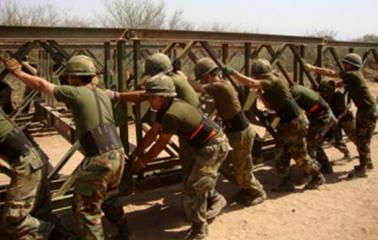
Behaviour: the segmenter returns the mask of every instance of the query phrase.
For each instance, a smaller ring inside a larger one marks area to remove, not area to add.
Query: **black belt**
[[[6,156],[9,160],[10,161],[19,157],[20,156],[25,156],[29,153],[32,148],[32,144],[26,136],[22,131],[16,128],[14,128],[7,136],[4,141],[4,142],[0,144],[0,152],[1,154]]]
[[[188,142],[192,147],[196,148],[200,148],[205,144],[211,139],[216,136],[219,131],[220,127],[215,123],[212,121],[208,119],[204,118],[200,124],[196,127],[196,129],[189,134]]]
[[[112,124],[101,124],[96,128],[84,134],[80,139],[80,145],[84,148],[85,152],[88,157],[99,155],[106,152],[116,149],[121,148],[122,144],[117,132],[116,127]]]
[[[249,125],[249,121],[244,113],[245,112],[240,112],[235,115],[235,116],[228,120],[226,120],[224,121],[226,128],[227,131],[232,132],[242,131],[248,127]]]

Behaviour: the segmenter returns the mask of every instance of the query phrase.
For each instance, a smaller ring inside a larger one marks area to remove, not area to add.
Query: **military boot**
[[[47,217],[46,219],[50,221],[54,226],[49,239],[56,240],[75,240],[80,238],[74,233],[66,228],[58,217],[54,214],[50,213]]]
[[[122,217],[122,219],[118,221],[118,222],[116,225],[118,229],[118,234],[110,239],[113,240],[135,240],[136,238],[134,234],[130,231],[126,217]]]
[[[351,179],[367,177],[367,172],[366,174],[367,168],[367,167],[363,165],[359,165],[355,166],[353,171],[348,174],[347,179]]]
[[[188,234],[185,238],[185,240],[201,240],[206,239],[206,238],[208,234],[208,227],[207,223],[193,223],[191,228],[188,233]]]
[[[325,183],[326,181],[323,175],[319,172],[314,172],[311,176],[310,181],[305,185],[305,189],[316,189],[321,185]]]
[[[321,172],[325,174],[329,174],[333,173],[333,167],[331,163],[329,162],[325,163],[321,166]]]
[[[275,189],[275,191],[280,192],[293,192],[295,189],[295,185],[291,182],[290,177],[286,177],[282,178],[280,183],[279,184]]]
[[[206,213],[206,219],[208,219],[209,220],[214,218],[220,214],[222,210],[227,204],[227,202],[225,198],[219,192],[215,191],[214,191],[213,195],[208,198],[208,209]]]
[[[370,170],[374,169],[374,166],[371,160],[367,163],[366,168],[368,169],[366,170]]]
[[[265,191],[263,190],[260,191],[254,194],[248,193],[243,197],[242,202],[247,207],[256,205],[262,203],[266,198],[267,197]]]

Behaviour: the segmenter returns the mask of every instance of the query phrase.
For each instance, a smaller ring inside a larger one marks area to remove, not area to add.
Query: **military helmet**
[[[205,76],[217,69],[218,69],[218,67],[214,61],[212,59],[205,57],[206,58],[201,58],[196,64],[194,68],[194,70],[195,76],[197,80],[200,79]]]
[[[350,54],[346,54],[342,60],[342,62],[351,64],[352,65],[359,68],[362,66],[362,60],[360,56],[358,54],[354,53],[348,53]]]
[[[251,75],[257,77],[265,77],[269,75],[273,72],[272,67],[269,61],[265,59],[259,59],[252,63],[251,70]]]
[[[158,74],[151,78],[146,81],[145,89],[147,97],[148,96],[160,96],[173,97],[177,95],[175,87],[172,79],[168,76],[164,74]]]
[[[96,68],[93,61],[90,57],[83,55],[78,55],[73,57],[67,62],[65,74],[67,75],[82,76],[95,76],[96,74]]]
[[[145,62],[144,73],[144,74],[152,76],[159,73],[163,72],[166,73],[172,71],[173,67],[171,61],[168,57],[168,56],[162,53],[155,53],[147,58]]]
[[[319,84],[319,91],[322,92],[331,92],[335,91],[336,87],[336,84],[334,80],[322,80]]]

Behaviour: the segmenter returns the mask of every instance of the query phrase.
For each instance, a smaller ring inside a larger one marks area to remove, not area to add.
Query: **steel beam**
[[[104,83],[106,88],[110,88],[112,84],[110,80],[110,48],[111,50],[110,42],[105,42],[103,48],[104,46],[104,68],[103,75]]]
[[[231,42],[253,42],[276,43],[298,43],[298,42],[306,44],[322,44],[325,40],[322,38],[310,37],[292,36],[280,35],[262,34],[240,33],[213,32],[207,31],[193,31],[171,30],[164,30],[142,29],[128,29],[128,30],[123,37],[127,39],[133,40],[137,39],[142,40],[157,40],[162,39],[170,41],[186,41],[190,40],[199,41],[206,41]]]
[[[293,45],[289,45],[289,47],[294,55],[295,59],[297,60],[300,65],[300,66],[304,68],[304,62],[297,50],[295,46]],[[318,87],[318,83],[317,83],[309,72],[305,71],[305,73],[307,77],[311,83],[314,89],[317,89]]]
[[[318,45],[317,47],[317,51],[316,66],[321,67],[323,66],[323,47],[322,45]],[[318,82],[320,82],[322,78],[322,76],[323,75],[319,74],[318,73],[316,78]]]

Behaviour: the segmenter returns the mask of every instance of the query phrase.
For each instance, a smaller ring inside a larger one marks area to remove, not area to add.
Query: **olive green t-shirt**
[[[345,95],[341,92],[339,91],[337,91],[332,94],[332,98],[329,102],[327,101],[336,117],[338,117],[347,110],[348,107],[347,102]]]
[[[293,97],[300,107],[306,111],[310,111],[311,107],[318,103],[320,103],[320,95],[316,92],[313,90],[303,86],[299,85],[295,85],[290,88],[290,91]]]
[[[201,112],[191,105],[184,101],[180,99],[174,98],[172,102],[168,109],[164,112],[161,121],[162,127],[161,129],[162,133],[171,134],[176,134],[184,137],[188,137],[189,133],[193,132],[203,119]]]
[[[0,143],[4,142],[5,139],[8,135],[14,128],[14,127],[10,121],[4,116],[2,111],[0,111]]]
[[[221,80],[216,82],[205,85],[204,89],[205,89],[206,93],[210,95],[214,100],[216,108],[218,112],[223,120],[228,120],[234,117],[238,113],[242,110],[238,97],[238,94],[230,82]]]
[[[291,120],[298,116],[299,117],[300,109],[291,95],[287,86],[277,77],[273,76],[270,76],[265,79],[260,80],[262,88],[262,95],[264,100],[268,102],[270,108],[276,112],[279,117],[283,120]]]
[[[349,93],[349,95],[352,100],[357,107],[358,108],[368,108],[374,105],[375,101],[367,86],[367,82],[363,75],[360,71],[347,71],[343,72],[340,72],[340,76],[343,80],[344,84],[348,87]]]
[[[200,109],[200,102],[197,94],[193,88],[190,84],[185,78],[178,74],[173,73],[169,75],[172,79],[176,89],[177,97],[178,98],[183,100],[187,102],[193,106],[199,109]]]
[[[99,126],[100,122],[99,114],[95,97],[92,87],[82,86],[78,87],[70,86],[56,86],[54,89],[54,95],[57,100],[65,103],[69,106],[72,111],[76,129],[77,137],[79,138],[85,133]],[[102,120],[104,124],[114,124],[112,105],[110,99],[102,89],[96,88],[96,92],[102,112]]]

